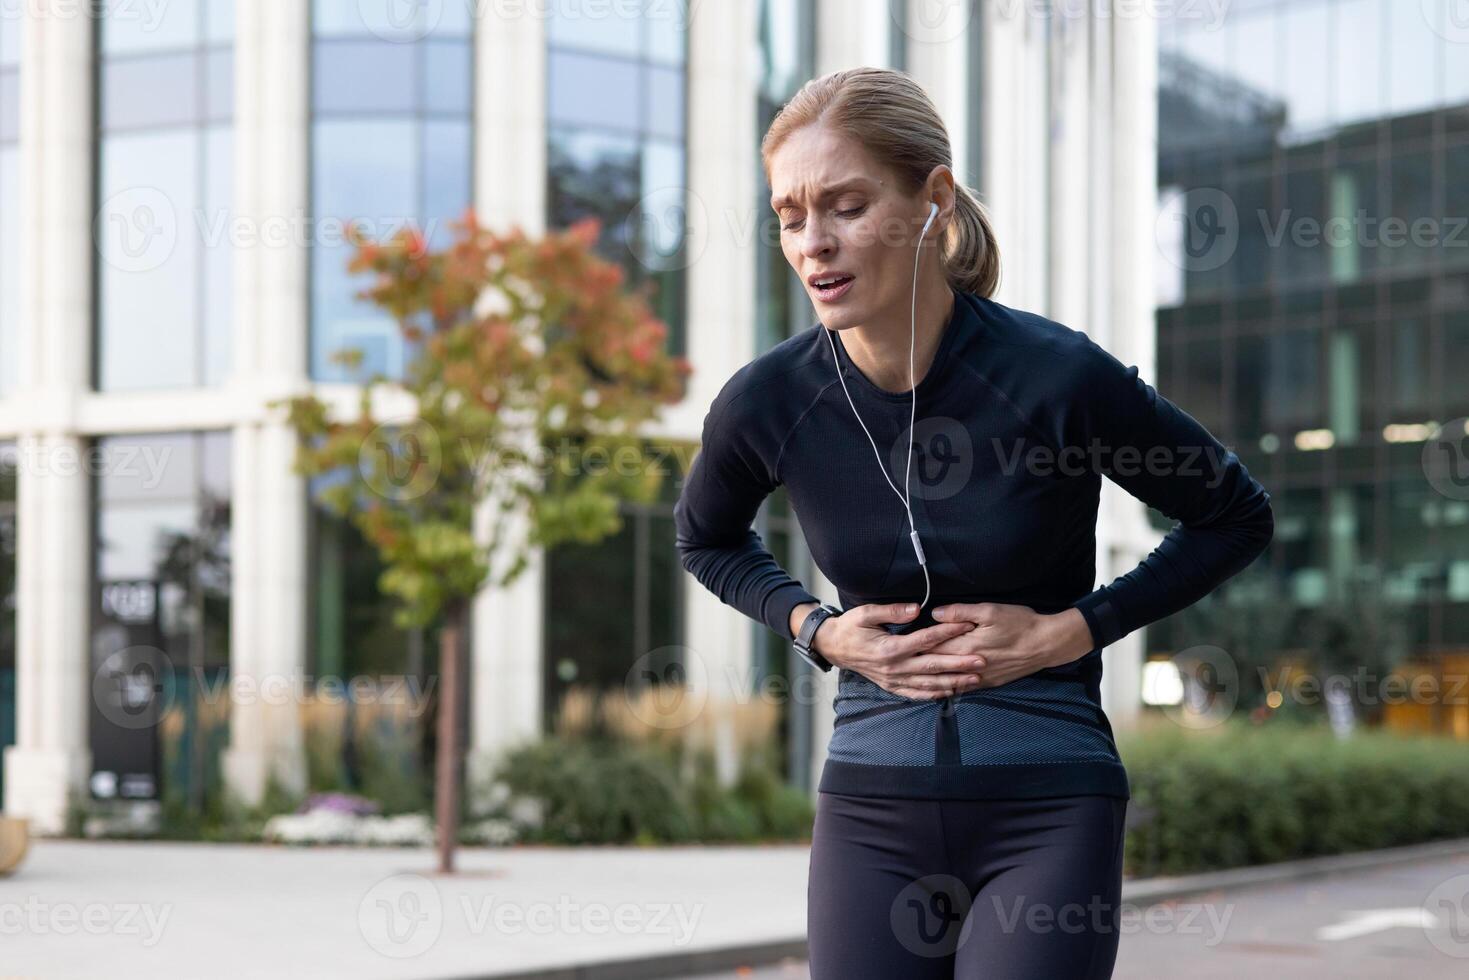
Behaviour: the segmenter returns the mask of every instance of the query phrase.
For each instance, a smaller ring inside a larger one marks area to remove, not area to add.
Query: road
[[[1410,976],[1417,980],[1462,980],[1469,975],[1469,856],[1340,874],[1309,880],[1202,894],[1143,909],[1125,904],[1122,941],[1113,980],[1154,980],[1170,976],[1192,980],[1234,980],[1242,976],[1269,977],[1273,980],[1373,980]],[[805,962],[791,962],[766,968],[686,978],[694,980],[810,980]]]

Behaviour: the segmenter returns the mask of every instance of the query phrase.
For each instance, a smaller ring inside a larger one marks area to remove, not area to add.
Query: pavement
[[[1125,901],[1122,934],[1112,980],[1158,980],[1162,978],[1225,980],[1254,977],[1276,980],[1380,980],[1397,977],[1419,980],[1465,980],[1469,969],[1469,850],[1458,853],[1372,866],[1357,864],[1303,878],[1239,880],[1229,887],[1168,899],[1129,911]],[[685,975],[681,980],[810,980],[806,961],[792,957],[751,970]]]
[[[462,849],[455,876],[438,876],[430,849],[284,846],[42,839],[36,842],[18,874],[0,882],[0,978],[253,978],[258,977],[589,980],[671,977],[805,977],[803,937],[809,850],[806,846],[599,848],[524,847]],[[1273,977],[1381,977],[1406,969],[1416,978],[1469,977],[1469,839],[1174,879],[1128,880],[1124,885],[1124,932],[1116,977],[1234,977],[1258,967]]]

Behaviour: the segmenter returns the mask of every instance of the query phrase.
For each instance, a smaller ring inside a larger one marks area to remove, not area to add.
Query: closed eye
[[[836,212],[838,216],[849,219],[859,216],[866,210],[867,205],[863,205],[852,209],[840,210]],[[797,230],[803,222],[798,221],[787,225],[782,226],[782,230]]]

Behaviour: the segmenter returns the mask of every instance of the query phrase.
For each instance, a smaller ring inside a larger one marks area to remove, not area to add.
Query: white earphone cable
[[[916,290],[919,262],[921,258],[923,237],[937,214],[937,206],[933,205],[920,237],[919,244],[915,257],[910,326],[910,387],[912,391],[912,406],[910,412],[910,428],[906,455],[905,478],[905,493],[900,493],[889,477],[886,466],[871,434],[862,419],[846,385],[837,354],[833,330],[826,330],[832,349],[839,380],[854,413],[868,438],[885,479],[903,504],[910,527],[910,538],[925,579],[925,593],[919,609],[927,604],[931,591],[931,584],[923,552],[911,510],[911,482],[912,438],[916,422],[916,389],[914,361],[916,342]]]

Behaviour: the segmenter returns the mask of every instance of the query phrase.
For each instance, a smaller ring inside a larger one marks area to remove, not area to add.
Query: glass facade
[[[234,3],[230,0],[190,0],[161,7],[156,21],[119,7],[98,21],[97,90],[98,158],[96,386],[103,391],[218,385],[227,374],[231,358],[232,264],[230,230],[233,155],[232,144]]]
[[[19,379],[18,337],[19,320],[18,255],[20,240],[19,203],[19,75],[21,39],[20,24],[8,17],[0,25],[0,398],[15,387]]]
[[[815,55],[815,0],[759,0],[757,51],[758,59],[757,132],[762,138],[782,107],[814,73]],[[759,191],[754,206],[759,231],[756,285],[756,352],[763,352],[815,323],[817,318],[805,288],[786,260],[781,246],[779,218],[770,207],[771,189],[757,157]]]
[[[311,182],[315,235],[312,251],[310,373],[322,381],[359,381],[377,373],[401,378],[411,356],[394,319],[355,295],[366,283],[345,269],[351,253],[341,234],[347,222],[357,221],[372,238],[384,238],[407,226],[421,232],[431,248],[443,247],[452,235],[448,222],[461,216],[472,202],[473,3],[468,0],[413,5],[405,21],[397,4],[364,4],[346,0],[313,0]],[[361,352],[361,365],[350,370],[333,356],[347,350]]]
[[[627,288],[648,288],[653,312],[668,325],[668,350],[675,355],[686,353],[685,320],[687,198],[686,104],[687,82],[687,2],[644,0],[638,13],[623,17],[638,4],[590,5],[554,4],[547,7],[548,224],[561,229],[591,216],[602,223],[598,253],[625,268]]]
[[[394,602],[385,600],[377,584],[384,568],[377,552],[351,522],[318,505],[313,507],[310,552],[312,593],[308,609],[311,619],[311,671],[318,676],[342,678],[405,674],[425,679],[425,645],[432,642],[421,629],[403,630],[393,623]],[[436,661],[437,647],[426,651]]]
[[[1293,0],[1233,8],[1218,27],[1184,19],[1163,24],[1160,52],[1159,185],[1163,202],[1183,193],[1179,235],[1159,235],[1164,254],[1157,321],[1160,389],[1216,433],[1273,492],[1278,528],[1271,550],[1221,592],[1219,602],[1245,608],[1288,599],[1276,645],[1331,655],[1327,638],[1372,620],[1391,624],[1396,654],[1425,658],[1469,644],[1469,501],[1437,491],[1425,477],[1424,451],[1435,425],[1469,415],[1469,180],[1469,56],[1431,12],[1449,17],[1448,6],[1371,0]],[[1166,651],[1204,641],[1179,621],[1158,623],[1150,632],[1149,647]]]
[[[596,544],[560,544],[547,553],[545,581],[544,716],[548,730],[554,726],[562,698],[573,684],[605,690],[621,689],[638,658],[658,648],[683,643],[683,611],[686,582],[674,543],[673,507],[680,488],[672,453],[656,464],[667,468],[658,502],[645,505],[625,502],[621,505],[622,531]]]
[[[147,594],[156,610],[156,647],[166,654],[175,670],[228,667],[230,646],[231,438],[225,431],[135,436],[109,436],[96,440],[92,457],[96,469],[95,508],[93,660],[95,664],[139,640],[125,617],[116,615],[116,596]]]

